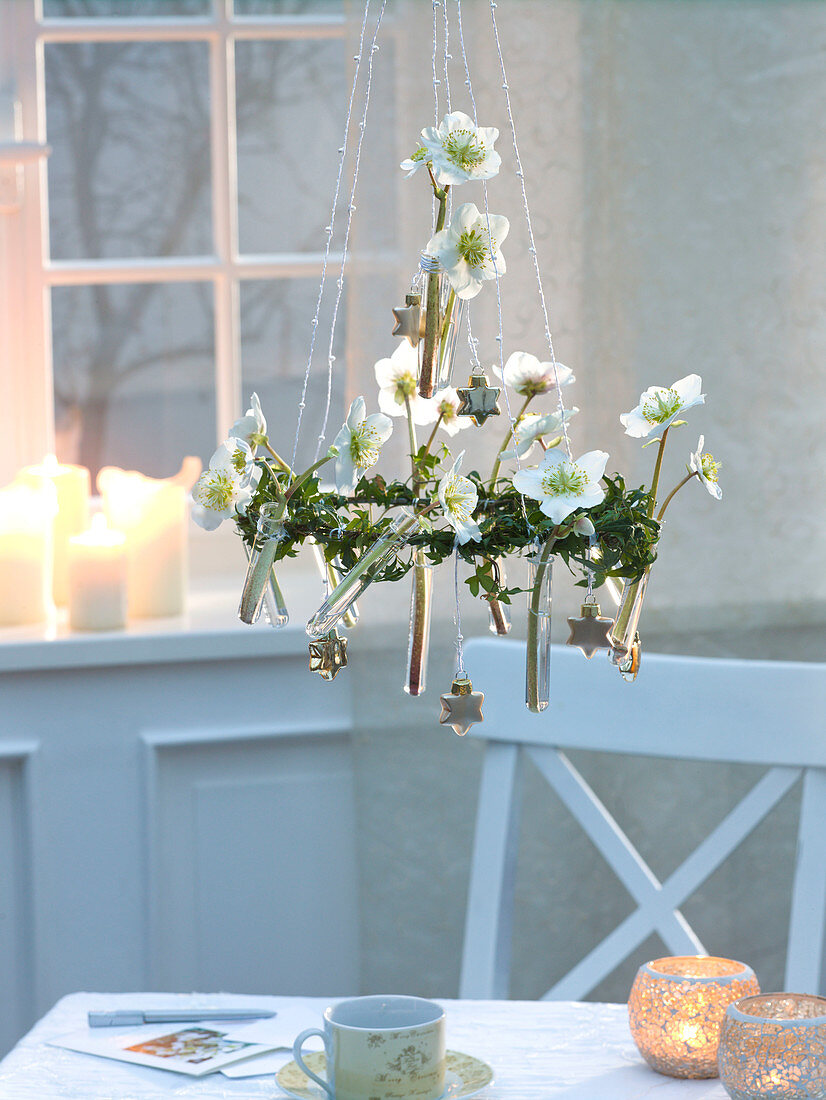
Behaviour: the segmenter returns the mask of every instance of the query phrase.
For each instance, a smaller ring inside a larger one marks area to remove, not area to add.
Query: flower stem
[[[526,703],[529,710],[538,714],[543,708],[539,696],[538,654],[540,610],[545,575],[550,566],[549,558],[557,537],[556,531],[546,540],[536,565],[535,578],[530,600],[527,627]]]
[[[659,442],[657,455],[652,480],[652,486],[650,492],[650,500],[648,512],[648,517],[653,519],[656,508],[656,501],[663,457],[669,429],[666,428]]]
[[[297,478],[287,492],[285,498],[285,504],[289,501],[314,472],[328,461],[334,456],[328,453],[325,457],[314,463]]]
[[[425,455],[430,454],[430,449],[434,441],[437,430],[442,422],[443,418],[443,413],[440,413],[436,422],[432,430],[425,446]]]
[[[420,486],[419,472],[416,457],[418,450],[415,428],[412,415],[410,398],[406,393],[404,399],[408,429],[412,475],[412,488],[415,496],[419,496]]]
[[[697,475],[697,471],[691,471],[676,485],[668,495],[665,500],[656,517],[658,521],[661,521],[670,502],[681,488]]]
[[[281,468],[291,476],[293,472],[288,464],[272,447],[268,441],[264,443],[266,449]]]
[[[535,394],[528,394],[512,425],[509,429],[497,454],[492,471],[490,481],[490,488],[492,489],[498,476],[499,471],[502,459],[502,454],[512,439],[513,438],[516,443],[515,430],[522,419],[527,408],[534,395]]]

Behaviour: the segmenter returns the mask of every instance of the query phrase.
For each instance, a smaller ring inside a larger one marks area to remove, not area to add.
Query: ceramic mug
[[[379,995],[345,1000],[325,1010],[323,1030],[313,1028],[305,1030],[296,1038],[293,1049],[295,1061],[305,1074],[321,1086],[332,1100],[438,1100],[445,1090],[445,1018],[443,1008],[434,1002],[413,996]],[[302,1057],[302,1047],[310,1036],[322,1036],[326,1055],[326,1080],[308,1068]]]

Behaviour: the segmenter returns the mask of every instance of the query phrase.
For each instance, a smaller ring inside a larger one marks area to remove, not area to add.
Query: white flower
[[[489,214],[490,235],[488,229],[488,217],[480,212],[474,203],[464,203],[454,211],[449,227],[436,233],[427,245],[426,252],[437,258],[447,274],[451,285],[460,299],[470,299],[478,294],[484,282],[506,273],[506,265],[499,247],[509,232],[509,220],[504,216]]]
[[[481,536],[481,531],[471,517],[478,501],[478,493],[472,482],[467,478],[458,474],[464,455],[463,451],[455,460],[451,469],[441,480],[438,489],[438,497],[446,518],[455,531],[459,543],[463,544],[471,540],[478,540]]]
[[[451,437],[471,425],[471,418],[467,416],[458,417],[458,410],[461,405],[461,400],[455,388],[447,386],[436,392],[430,401],[435,411],[436,417],[441,417],[440,425]]]
[[[641,395],[639,405],[628,413],[621,414],[620,419],[628,435],[637,438],[645,438],[655,433],[666,429],[681,412],[704,401],[705,395],[700,392],[702,383],[700,376],[693,374],[676,381],[670,388],[654,386],[647,389]]]
[[[377,463],[382,444],[388,439],[392,432],[392,421],[381,413],[366,416],[365,398],[359,396],[351,404],[346,421],[333,442],[333,448],[336,452],[335,471],[336,490],[340,495],[353,496],[356,484],[365,471]]]
[[[198,525],[207,530],[215,530],[224,519],[233,518],[236,513],[244,514],[257,486],[262,471],[251,463],[252,452],[248,444],[242,439],[231,437],[220,445],[210,460],[209,467],[200,477],[193,487],[192,494],[193,503],[192,518]]]
[[[267,424],[263,414],[257,393],[253,392],[251,396],[251,406],[243,417],[235,422],[228,433],[230,437],[235,437],[246,441],[254,449],[267,441]]]
[[[553,361],[540,362],[536,356],[525,352],[514,352],[509,357],[502,371],[499,371],[505,383],[524,396],[534,396],[548,392],[556,386]],[[575,382],[575,376],[570,368],[557,362],[556,371],[560,386]]]
[[[422,130],[422,140],[431,157],[434,174],[439,184],[446,185],[455,185],[471,180],[485,180],[497,175],[501,162],[499,154],[492,148],[499,133],[498,129],[477,127],[469,116],[461,112],[454,112],[446,115],[438,127],[427,127]]]
[[[539,467],[520,470],[514,475],[513,483],[517,491],[540,502],[540,510],[555,523],[560,523],[576,509],[593,507],[604,499],[604,491],[599,484],[609,455],[602,451],[587,452],[574,462],[555,450],[548,450]]]
[[[420,144],[412,155],[400,163],[400,168],[406,172],[408,178],[414,174],[419,169],[431,163],[431,152],[426,148]]]
[[[700,436],[696,452],[691,453],[689,461],[689,470],[696,474],[711,496],[718,500],[722,499],[722,490],[718,483],[719,470],[722,464],[715,462],[711,453],[703,453],[704,437]]]
[[[528,455],[537,441],[546,435],[558,435],[563,422],[559,412],[555,411],[548,414],[541,415],[528,413],[516,425],[515,434],[516,444],[515,448],[503,452],[502,459],[522,458]],[[564,419],[566,423],[580,410],[576,407],[565,411]]]
[[[381,359],[374,366],[375,376],[380,387],[379,398],[379,406],[382,412],[390,416],[406,416],[405,396],[409,399],[412,418],[415,424],[424,425],[433,423],[438,415],[432,401],[421,397],[418,391],[419,362],[417,349],[413,347],[405,340],[400,343],[390,358]]]

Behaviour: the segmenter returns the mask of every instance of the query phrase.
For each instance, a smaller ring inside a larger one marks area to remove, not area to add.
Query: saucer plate
[[[461,1100],[474,1095],[493,1081],[493,1070],[485,1062],[464,1053],[448,1050],[446,1054],[446,1088],[440,1100]],[[304,1074],[295,1061],[290,1061],[276,1073],[276,1080],[281,1089],[296,1100],[328,1100],[326,1092],[318,1085]],[[308,1067],[321,1076],[325,1074],[326,1060],[324,1052],[314,1052],[303,1055]]]

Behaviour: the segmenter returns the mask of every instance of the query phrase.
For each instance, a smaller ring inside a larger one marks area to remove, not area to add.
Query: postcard
[[[101,1033],[102,1029],[91,1029],[77,1032],[52,1040],[50,1045],[112,1059],[197,1076],[211,1073],[242,1059],[271,1051],[273,1045],[232,1039],[228,1036],[229,1024],[197,1023],[182,1025],[169,1024],[146,1026],[136,1029],[106,1029],[106,1033]]]

